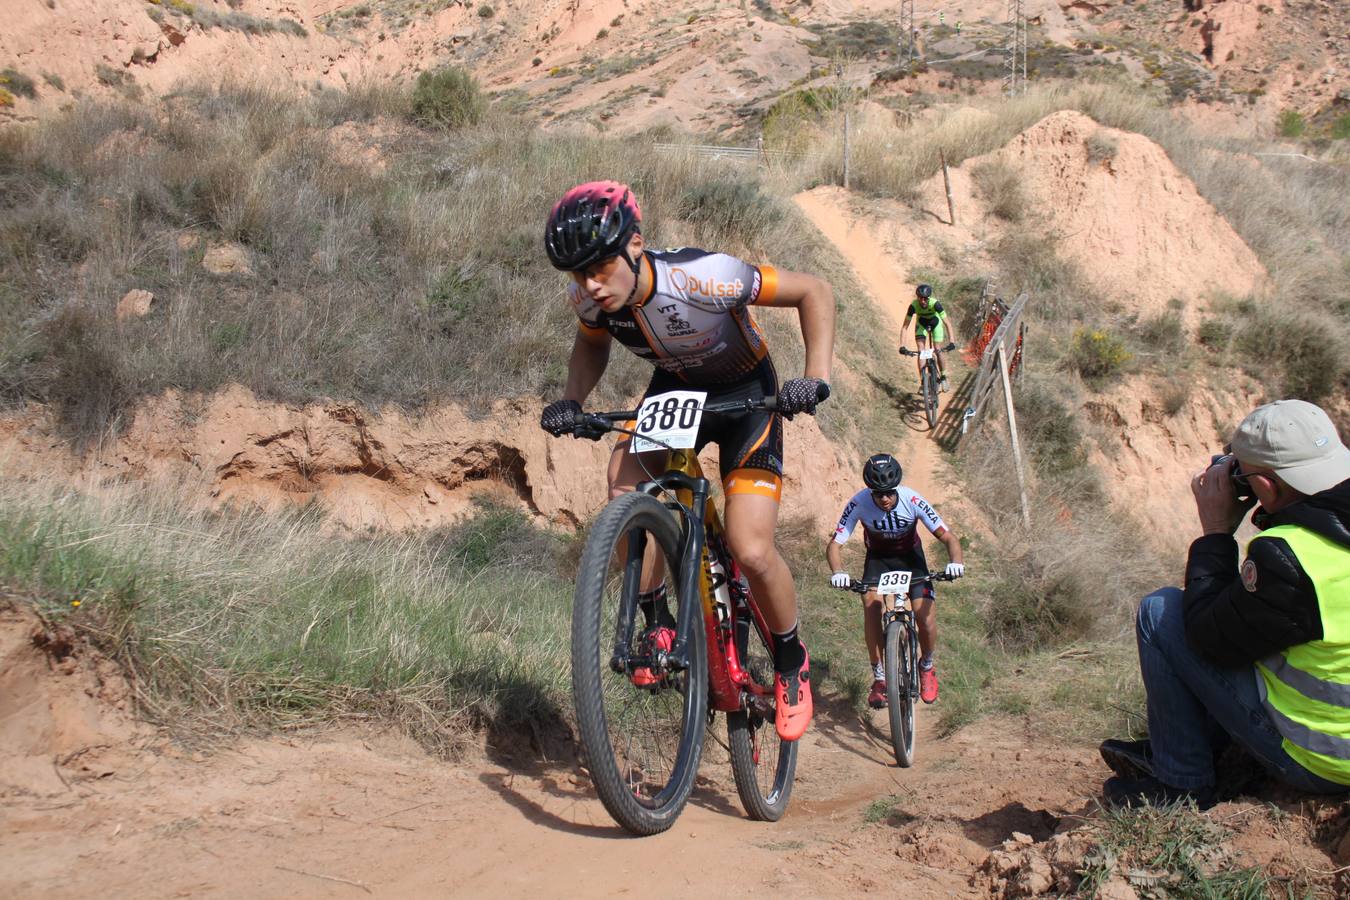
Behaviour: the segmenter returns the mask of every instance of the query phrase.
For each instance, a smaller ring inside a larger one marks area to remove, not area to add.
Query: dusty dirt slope
[[[694,797],[674,829],[655,837],[635,840],[610,822],[561,733],[498,736],[477,753],[450,765],[389,733],[342,731],[234,741],[199,754],[131,720],[122,708],[126,688],[109,663],[74,637],[8,605],[0,613],[0,895],[8,897],[210,897],[501,896],[505,892],[670,898],[758,888],[791,897],[895,896],[942,897],[1025,896],[1072,884],[1090,841],[1085,831],[1105,769],[1090,748],[1054,745],[1037,736],[1032,719],[990,719],[941,740],[932,734],[933,710],[920,710],[917,764],[909,770],[895,767],[882,714],[862,716],[837,701],[823,704],[803,744],[791,811],[779,824],[754,823],[743,818],[720,744],[709,741]],[[1261,862],[1280,874],[1301,874],[1329,896],[1336,867],[1350,860],[1345,814],[1334,803],[1308,808],[1285,799],[1276,813],[1262,803],[1221,804],[1210,816],[1234,830],[1231,863]],[[1048,675],[1072,679],[1075,662],[1065,659]],[[1136,897],[1119,879],[1108,897]]]
[[[584,523],[605,500],[604,471],[613,443],[551,438],[537,427],[541,402],[521,399],[500,401],[484,418],[471,418],[454,406],[413,418],[392,408],[373,413],[339,402],[299,408],[260,400],[236,385],[207,398],[168,393],[138,406],[129,429],[82,456],[73,455],[40,407],[0,417],[0,473],[12,477],[60,475],[92,485],[108,479],[164,479],[192,484],[202,502],[274,510],[286,505],[320,503],[336,526],[352,530],[401,530],[453,523],[472,513],[477,499],[513,504],[547,522],[570,527]],[[784,515],[809,517],[824,527],[836,513],[831,497],[844,495],[846,463],[810,417],[799,417],[788,425]],[[825,492],[804,490],[800,479],[807,473]]]

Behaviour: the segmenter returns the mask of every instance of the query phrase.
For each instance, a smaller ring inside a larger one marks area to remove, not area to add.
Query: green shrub
[[[1233,339],[1234,331],[1232,325],[1222,318],[1208,318],[1201,322],[1197,330],[1197,339],[1200,344],[1215,349],[1226,348]]]
[[[1021,185],[1021,175],[1015,168],[1002,160],[983,163],[973,168],[972,175],[977,191],[989,206],[991,211],[996,217],[1012,222],[1021,221],[1026,211],[1027,201]]]
[[[1350,114],[1343,114],[1334,120],[1329,130],[1330,137],[1334,140],[1342,140],[1350,138]]]
[[[488,4],[483,4],[478,7],[477,12],[478,16],[485,19],[493,17],[495,13],[494,8]]]
[[[1058,399],[1046,386],[1034,382],[1023,385],[1015,399],[1019,429],[1036,470],[1045,477],[1059,481],[1070,481],[1069,474],[1087,470],[1088,456],[1083,435],[1072,410]]]
[[[1100,131],[1089,136],[1086,142],[1087,155],[1090,163],[1095,164],[1105,161],[1114,160],[1119,150],[1118,142],[1113,138]]]
[[[31,99],[36,98],[36,86],[34,80],[20,73],[11,67],[0,70],[0,85],[16,95]]]
[[[1068,353],[1065,359],[1065,365],[1091,382],[1100,382],[1119,374],[1132,357],[1121,340],[1103,329],[1080,329],[1075,330]]]
[[[1288,109],[1281,112],[1277,120],[1279,134],[1288,138],[1297,138],[1303,135],[1306,129],[1306,122],[1300,111]]]
[[[765,193],[757,180],[725,178],[696,182],[685,191],[678,206],[678,214],[698,226],[702,234],[715,241],[737,240],[753,244],[778,218],[780,211],[777,203]]]
[[[1315,402],[1333,393],[1347,375],[1347,360],[1350,350],[1346,345],[1343,329],[1322,315],[1309,311],[1291,315],[1287,310],[1272,310],[1262,305],[1254,306],[1237,328],[1235,344],[1257,376],[1272,382],[1279,395]]]
[[[412,95],[412,114],[414,121],[424,126],[451,129],[477,124],[486,110],[486,101],[475,78],[464,68],[452,66],[433,72],[424,72],[419,75]]]
[[[1183,320],[1177,312],[1168,311],[1143,320],[1136,325],[1134,331],[1137,338],[1147,351],[1174,356],[1183,354],[1187,346],[1187,336]]]

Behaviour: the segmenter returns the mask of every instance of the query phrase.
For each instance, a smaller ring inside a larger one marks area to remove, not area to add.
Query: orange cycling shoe
[[[938,680],[934,668],[920,669],[920,698],[924,703],[931,704],[937,700],[939,691]]]
[[[640,651],[645,655],[657,650],[670,651],[675,641],[676,633],[672,628],[658,625],[649,629],[644,633],[639,642]],[[647,666],[635,668],[630,677],[631,682],[637,687],[652,687],[657,685],[663,680],[664,676],[658,676]]]
[[[775,691],[776,707],[775,722],[776,730],[781,739],[789,742],[798,740],[807,729],[813,714],[813,704],[810,682],[809,653],[799,670],[791,673],[775,673]]]
[[[881,679],[876,679],[872,684],[870,692],[867,699],[868,706],[874,709],[882,709],[887,707],[888,703],[886,695],[887,686],[885,680]]]

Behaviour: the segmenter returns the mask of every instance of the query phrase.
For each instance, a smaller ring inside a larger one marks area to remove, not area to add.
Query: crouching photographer
[[[1278,779],[1299,790],[1322,794],[1350,791],[1350,454],[1324,410],[1307,402],[1286,399],[1259,407],[1238,424],[1228,451],[1191,479],[1203,535],[1190,546],[1184,590],[1166,587],[1143,599],[1135,622],[1141,673],[1147,695],[1148,741],[1108,740],[1101,745],[1102,757],[1116,774],[1103,787],[1112,805],[1166,804],[1190,798],[1203,808],[1214,804],[1215,759],[1230,742],[1237,742]],[[1242,565],[1233,533],[1253,503],[1252,522],[1261,532],[1247,544]]]

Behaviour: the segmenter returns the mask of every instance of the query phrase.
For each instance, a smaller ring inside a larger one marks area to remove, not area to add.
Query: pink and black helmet
[[[547,220],[544,241],[546,251],[553,267],[567,271],[581,270],[594,263],[622,253],[633,233],[640,231],[641,212],[636,199],[626,185],[613,181],[596,181],[579,185],[568,191],[554,207]]]

